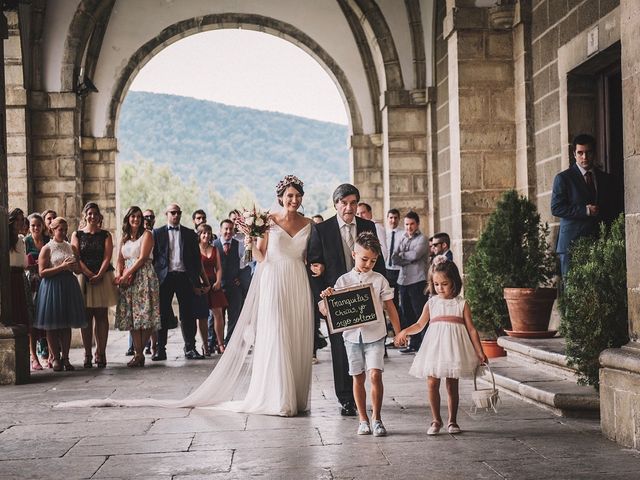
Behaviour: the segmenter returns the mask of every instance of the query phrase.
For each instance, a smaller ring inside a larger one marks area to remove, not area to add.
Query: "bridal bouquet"
[[[262,212],[256,209],[255,204],[252,210],[243,209],[242,213],[236,219],[237,226],[249,236],[256,238],[262,238],[269,227],[269,211]],[[252,251],[252,245],[251,243],[246,246],[244,257],[244,262],[251,262],[253,258]]]

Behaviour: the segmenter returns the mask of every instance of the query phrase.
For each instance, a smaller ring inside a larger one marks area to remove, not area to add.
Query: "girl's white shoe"
[[[460,428],[457,424],[453,423],[450,423],[448,426],[448,433],[453,434],[457,434],[461,433],[461,429]]]
[[[436,421],[433,421],[430,426],[427,432],[427,435],[437,435],[442,427],[442,424]]]

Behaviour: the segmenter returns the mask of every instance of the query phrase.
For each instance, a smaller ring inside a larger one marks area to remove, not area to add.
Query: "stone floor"
[[[311,415],[293,418],[268,417],[200,410],[147,408],[53,409],[53,405],[66,400],[113,396],[178,398],[185,395],[205,378],[216,359],[186,362],[180,355],[179,332],[172,332],[169,360],[133,370],[126,367],[126,338],[119,332],[111,332],[108,354],[109,364],[105,370],[79,368],[74,372],[55,373],[47,370],[34,374],[30,385],[0,387],[0,479],[117,479],[233,479],[256,478],[291,479],[503,479],[638,479],[640,468],[640,452],[626,450],[601,437],[598,421],[559,418],[548,412],[503,394],[498,414],[472,413],[470,397],[474,385],[469,381],[461,381],[461,405],[458,421],[465,433],[455,436],[444,434],[427,438],[428,413],[424,383],[406,374],[412,360],[391,349],[384,376],[386,393],[383,415],[389,437],[356,436],[356,419],[339,417],[332,386],[329,350],[321,350],[314,372]],[[71,360],[80,367],[83,353],[74,349]]]

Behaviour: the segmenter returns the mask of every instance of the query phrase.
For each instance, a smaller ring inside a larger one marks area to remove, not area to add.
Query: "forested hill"
[[[316,197],[321,191],[323,195],[337,184],[348,180],[349,174],[347,140],[348,130],[346,126],[303,118],[291,115],[232,106],[180,96],[131,91],[127,96],[120,112],[118,132],[119,161],[130,163],[148,159],[159,165],[167,165],[186,182],[194,180],[200,189],[202,198],[212,189],[226,198],[234,196],[243,185],[253,192],[261,205],[268,207],[273,203],[275,185],[284,174],[293,173],[305,181],[305,188]],[[324,200],[308,198],[312,202]]]

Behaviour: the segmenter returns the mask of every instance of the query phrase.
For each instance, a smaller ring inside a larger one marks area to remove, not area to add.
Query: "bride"
[[[262,239],[246,238],[247,243],[256,243],[253,247],[254,257],[259,263],[237,324],[227,348],[209,377],[190,395],[179,401],[166,401],[151,399],[128,399],[85,400],[62,403],[58,407],[110,406],[147,406],[211,408],[270,415],[294,416],[309,409],[314,326],[312,296],[304,260],[312,221],[298,213],[304,193],[303,182],[293,175],[287,175],[277,184],[276,193],[281,210],[271,216],[272,226]]]

